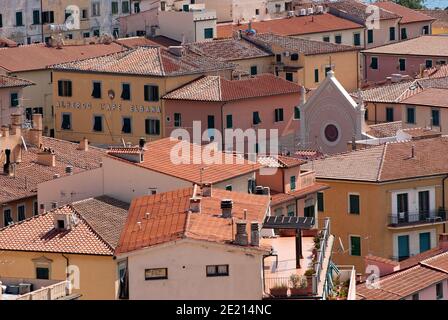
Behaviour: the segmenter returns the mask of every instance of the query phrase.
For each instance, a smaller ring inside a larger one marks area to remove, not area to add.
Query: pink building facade
[[[32,82],[18,78],[0,75],[0,126],[8,125],[12,114],[23,113],[23,108],[21,107],[23,98],[23,88],[33,84]]]

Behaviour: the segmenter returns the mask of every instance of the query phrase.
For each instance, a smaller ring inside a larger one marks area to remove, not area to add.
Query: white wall
[[[400,233],[393,233],[393,256],[398,258],[398,236],[409,235],[409,250],[410,256],[412,256],[420,253],[420,242],[419,233],[425,233],[429,232],[430,234],[431,249],[437,247],[437,238],[436,227],[429,229],[424,229],[416,231],[408,231]]]
[[[238,300],[245,299],[261,300],[262,296],[262,256],[254,251],[248,252],[230,246],[187,239],[146,249],[133,252],[128,256],[129,280],[129,296],[130,300],[139,299],[147,300],[152,299],[171,299],[175,300],[190,299],[205,299],[209,300],[224,299]],[[229,276],[215,277],[206,277],[206,265],[219,265],[222,264],[229,264]],[[145,280],[145,269],[151,268],[168,268],[168,279],[158,280]],[[125,256],[118,256],[118,261]]]
[[[395,190],[391,192],[392,202],[392,214],[397,216],[397,195],[399,194],[408,193],[408,209],[409,215],[415,215],[419,213],[418,193],[421,191],[429,191],[430,210],[432,213],[435,209],[435,186],[429,186],[427,187],[423,187],[412,189]]]
[[[255,173],[250,173],[245,175],[231,179],[227,180],[223,182],[217,183],[214,186],[214,188],[223,189],[225,189],[227,185],[232,185],[232,191],[246,193],[248,192],[248,180],[251,179],[255,180]]]

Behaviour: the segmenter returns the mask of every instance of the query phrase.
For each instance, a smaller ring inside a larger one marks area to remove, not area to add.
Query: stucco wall
[[[134,252],[128,257],[129,279],[129,296],[130,300],[139,299],[149,300],[154,299],[171,299],[175,300],[188,299],[227,300],[252,299],[259,300],[262,296],[262,257],[254,252],[245,252],[237,248],[210,243],[185,240]],[[220,265],[229,264],[229,276],[217,277],[206,277],[206,265]],[[145,269],[151,268],[168,268],[168,280],[145,280]],[[118,260],[124,256],[119,255]]]

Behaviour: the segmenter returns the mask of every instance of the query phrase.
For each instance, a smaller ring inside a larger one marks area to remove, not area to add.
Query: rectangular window
[[[126,83],[124,83],[122,84],[122,88],[121,99],[124,100],[131,100],[131,89],[130,84]]]
[[[84,20],[88,19],[88,9],[82,9],[81,12],[81,19]]]
[[[323,36],[323,41],[326,42],[330,42],[330,37],[328,36]]]
[[[407,39],[407,29],[405,28],[401,28],[401,39],[403,40]]]
[[[335,35],[335,43],[337,44],[341,44],[342,42],[342,35]]]
[[[325,67],[325,76],[327,77],[328,76],[328,72],[329,72],[333,69],[330,67]]]
[[[93,32],[93,36],[95,37],[99,37],[100,35],[100,30],[98,29],[94,29]]]
[[[308,217],[313,218],[315,217],[315,206],[313,205],[311,206],[306,206],[304,209],[304,217]]]
[[[323,212],[324,210],[324,193],[322,192],[318,192],[317,195],[317,204],[318,210],[319,212]]]
[[[229,276],[229,265],[207,265],[206,268],[206,276],[208,277],[225,276]]]
[[[11,107],[15,107],[19,106],[19,98],[18,93],[11,93],[10,96],[10,101]]]
[[[179,113],[174,113],[174,127],[181,127],[182,123],[181,118],[181,114]]]
[[[411,107],[407,107],[406,109],[407,113],[407,123],[411,124],[415,124],[416,119],[415,118],[415,108]]]
[[[64,113],[63,112],[62,117],[61,129],[66,130],[71,130],[72,126],[71,125],[71,114],[69,113]]]
[[[296,178],[295,176],[291,176],[290,179],[290,190],[293,191],[296,189]]]
[[[129,117],[123,117],[122,122],[122,133],[130,134],[132,131],[131,122],[131,118]]]
[[[399,61],[399,71],[406,71],[406,60],[402,58],[400,58]]]
[[[118,2],[116,1],[112,1],[111,4],[111,11],[113,15],[119,14],[118,13]]]
[[[88,32],[84,32],[83,34],[83,38],[89,38],[90,37],[90,33]]]
[[[49,268],[40,267],[36,267],[36,279],[42,279],[49,280]]]
[[[0,14],[0,28],[4,27],[3,26],[2,14]]]
[[[21,12],[16,12],[16,26],[23,26],[23,13]]]
[[[232,185],[227,185],[225,188],[226,191],[232,191],[233,187],[232,189]]]
[[[45,11],[43,12],[42,13],[42,24],[54,23],[54,11]]]
[[[350,255],[355,256],[361,256],[361,237],[357,236],[350,236]]]
[[[390,107],[386,107],[386,121],[389,122],[393,122],[394,120],[394,108]]]
[[[295,205],[288,205],[287,208],[287,216],[295,216]]]
[[[122,13],[125,14],[129,13],[129,1],[123,1],[122,4]]]
[[[352,214],[360,214],[360,196],[356,194],[349,194],[349,213]]]
[[[145,131],[147,135],[160,135],[160,120],[158,119],[145,119]]]
[[[429,26],[427,25],[425,26],[423,26],[422,30],[422,34],[424,35],[428,35],[429,33]]]
[[[389,30],[389,40],[391,41],[395,41],[395,27],[390,27]]]
[[[282,55],[280,54],[276,54],[276,62],[278,63],[282,61]]]
[[[226,115],[226,128],[232,128],[233,126],[233,117],[230,113],[229,115]]]
[[[283,115],[283,108],[278,108],[276,109],[275,110],[275,122],[280,122],[284,120]]]
[[[20,205],[17,207],[18,221],[22,221],[26,219],[25,207],[26,209],[25,205]]]
[[[440,126],[440,110],[438,109],[432,109],[431,111],[431,115],[432,125],[437,127]]]
[[[155,85],[145,85],[144,88],[144,99],[145,101],[154,102],[159,101],[159,87]]]
[[[39,213],[38,207],[38,203],[39,202],[35,201],[33,203],[33,215],[38,215]]]
[[[297,106],[295,106],[294,111],[294,118],[295,120],[299,120],[300,118],[300,108]]]
[[[61,97],[71,97],[72,95],[72,82],[68,80],[59,80],[58,83],[58,95]]]
[[[214,37],[214,29],[212,28],[205,28],[204,31],[204,38],[207,39],[213,39]]]
[[[257,125],[257,124],[261,123],[261,119],[260,118],[259,113],[260,112],[257,111],[253,112],[253,125]]]
[[[40,17],[41,15],[39,10],[33,10],[33,24],[36,25],[40,24]]]
[[[98,132],[102,132],[103,130],[103,117],[101,116],[94,116],[93,119],[93,131]]]
[[[285,77],[286,80],[292,82],[293,82],[293,73],[291,72],[286,72]]]
[[[354,46],[360,46],[361,44],[361,37],[360,33],[355,33],[353,36],[353,42]]]
[[[92,16],[100,16],[100,4],[99,2],[96,2],[92,3]]]
[[[8,225],[13,223],[12,215],[11,210],[12,209],[5,209],[3,210],[4,222],[4,226],[8,226]]]
[[[215,119],[213,115],[208,115],[207,120],[207,128],[210,129],[214,129],[215,127]]]
[[[373,29],[369,29],[368,31],[367,29],[367,34],[368,40],[366,41],[370,44],[374,42],[374,40]]]
[[[155,280],[168,279],[168,269],[166,268],[153,268],[151,269],[145,269],[145,280]]]
[[[427,69],[432,68],[433,64],[433,61],[431,60],[426,60],[425,62],[425,66]]]
[[[252,76],[257,75],[258,71],[257,73],[257,66],[251,66],[250,69],[250,73]]]
[[[134,2],[134,13],[139,13],[140,11],[140,3],[138,2]]]
[[[378,69],[378,58],[376,57],[371,57],[371,61],[370,66],[371,69],[376,70]]]
[[[101,91],[101,82],[95,81],[93,83],[93,88],[91,96],[94,98],[99,99],[101,99],[102,94]]]
[[[319,82],[319,69],[315,69],[314,72],[314,82],[317,83]]]
[[[443,293],[443,282],[441,282],[436,284],[436,297],[438,300],[443,299],[444,294]]]
[[[299,54],[297,53],[292,53],[290,56],[291,61],[298,61],[299,59]]]

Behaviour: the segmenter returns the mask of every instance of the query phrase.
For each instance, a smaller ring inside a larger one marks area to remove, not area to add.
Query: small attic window
[[[60,229],[65,229],[65,221],[60,219],[58,219],[57,222],[57,228]]]

